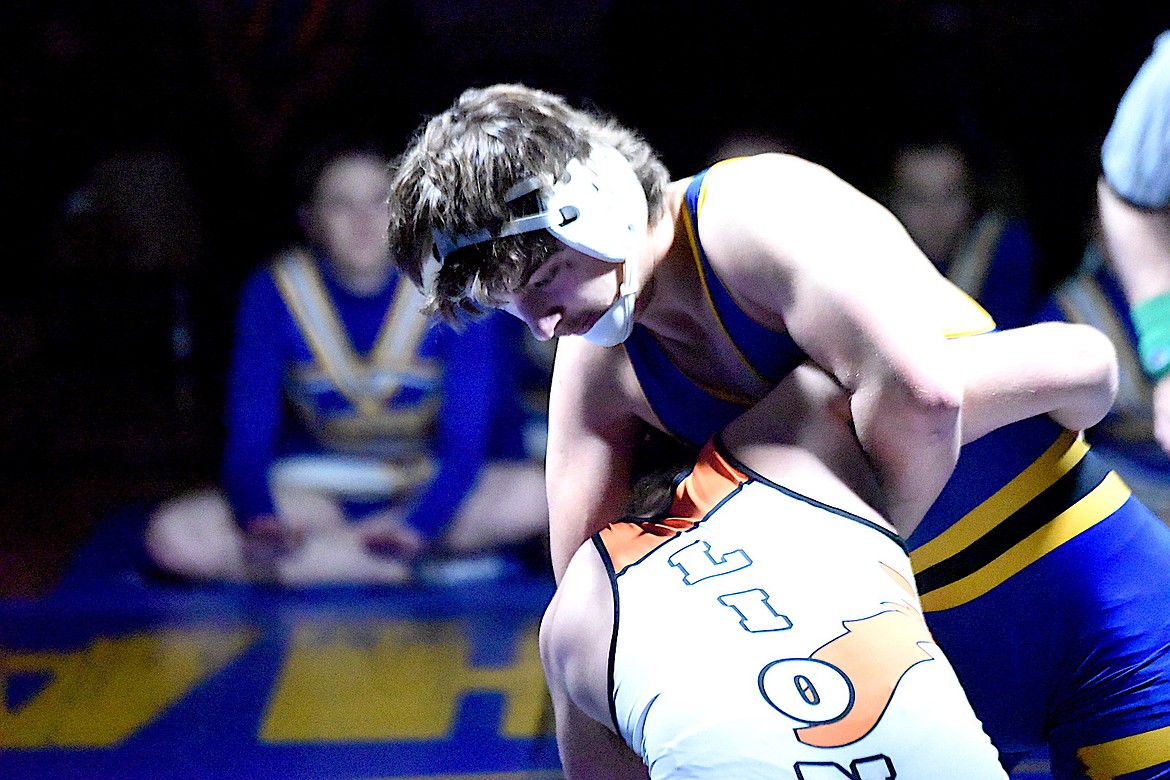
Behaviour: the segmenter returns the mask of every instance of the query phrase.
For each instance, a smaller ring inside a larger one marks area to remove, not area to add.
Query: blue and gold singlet
[[[1048,742],[1055,778],[1170,778],[1170,606],[1170,530],[1130,493],[1129,488],[1075,435],[1042,416],[1006,426],[964,447],[951,480],[908,542],[922,602],[931,630],[953,664],[990,736],[1005,755],[1029,752]],[[636,328],[626,349],[648,401],[669,432],[697,448],[745,408],[746,402],[697,385],[678,370],[647,331]],[[789,336],[753,323],[724,290],[696,239],[704,182],[701,174],[688,187],[685,218],[709,301],[743,359],[771,382],[778,382],[806,357]]]

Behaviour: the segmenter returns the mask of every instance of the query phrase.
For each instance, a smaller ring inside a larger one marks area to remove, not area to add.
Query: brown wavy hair
[[[504,84],[465,90],[448,110],[423,123],[406,151],[393,162],[388,227],[390,246],[400,268],[427,294],[427,308],[452,322],[496,305],[500,296],[518,291],[535,271],[561,244],[545,230],[497,239],[450,253],[433,281],[424,286],[424,267],[430,255],[433,229],[456,235],[495,229],[524,211],[525,202],[504,203],[504,193],[519,181],[532,176],[548,187],[561,177],[569,161],[587,157],[595,144],[611,146],[623,154],[634,169],[646,193],[651,223],[661,216],[669,173],[652,147],[636,133],[600,113],[572,108],[563,97],[517,84]]]

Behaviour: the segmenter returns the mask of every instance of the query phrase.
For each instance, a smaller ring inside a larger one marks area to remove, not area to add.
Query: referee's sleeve
[[[1107,183],[1120,197],[1139,207],[1158,209],[1170,205],[1170,30],[1161,34],[1155,42],[1153,52],[1143,65],[1121,99],[1113,122],[1102,148],[1102,170]]]

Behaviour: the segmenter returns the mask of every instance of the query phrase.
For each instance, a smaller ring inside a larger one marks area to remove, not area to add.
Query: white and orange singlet
[[[611,576],[616,621],[611,650],[610,702],[616,730],[650,769],[651,778],[797,778],[804,780],[972,779],[1005,778],[995,750],[972,711],[949,662],[934,643],[924,621],[905,548],[894,534],[864,519],[793,492],[750,472],[707,446],[696,468],[678,490],[671,517],[654,522],[612,524],[593,538]]]

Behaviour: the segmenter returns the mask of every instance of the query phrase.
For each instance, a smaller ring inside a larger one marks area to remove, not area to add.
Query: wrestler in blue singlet
[[[964,447],[947,487],[907,542],[931,631],[950,658],[990,736],[1008,760],[1049,744],[1055,778],[1170,779],[1170,532],[1076,434],[1066,431],[1045,416],[1006,426]],[[674,366],[650,333],[637,327],[625,346],[644,393],[661,421],[674,436],[698,448],[744,408],[693,382]],[[735,304],[714,273],[696,238],[703,181],[700,173],[687,189],[685,216],[701,278],[721,324],[747,364],[770,381],[777,381],[806,358],[789,336],[754,323]]]

